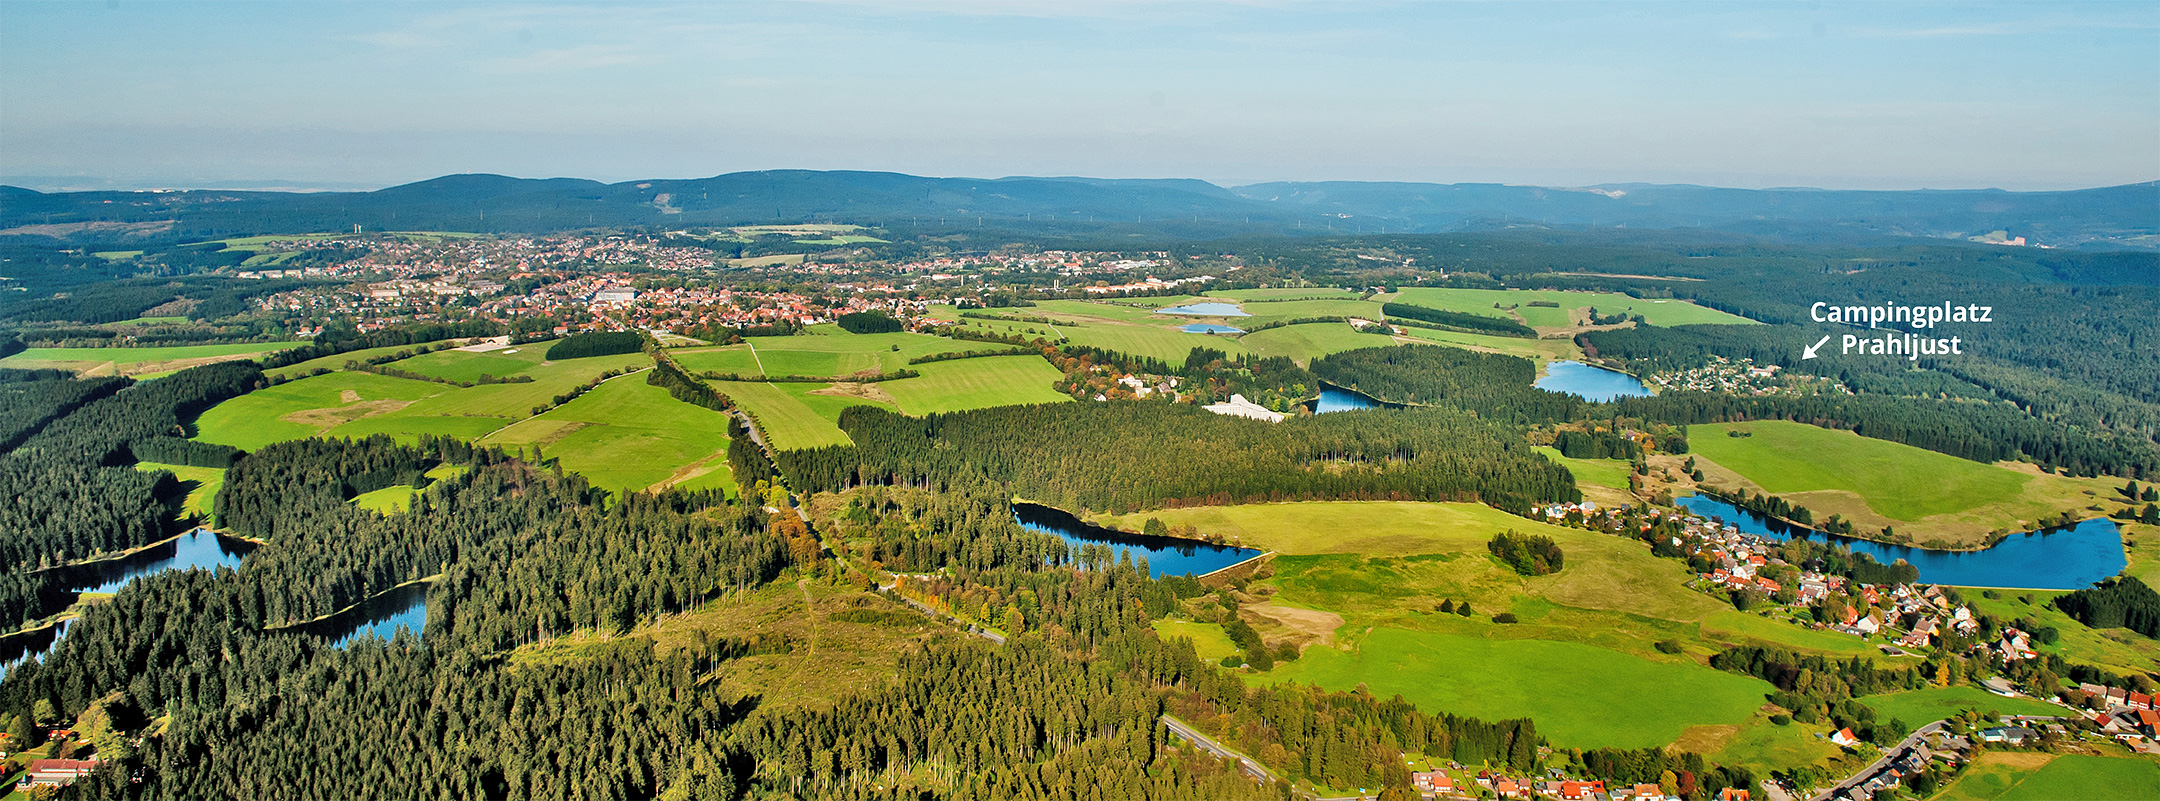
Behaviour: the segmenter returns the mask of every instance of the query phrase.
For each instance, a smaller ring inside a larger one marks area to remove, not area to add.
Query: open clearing
[[[1286,356],[1303,366],[1317,357],[1343,351],[1372,347],[1389,347],[1397,343],[1390,335],[1358,333],[1346,323],[1308,323],[1261,330],[1238,338],[1239,342],[1260,356]]]
[[[2023,530],[2066,509],[2080,509],[2092,501],[2084,492],[2097,484],[1974,462],[1902,444],[1862,437],[1854,433],[1785,420],[1690,426],[1691,453],[1714,464],[1703,468],[1713,487],[1774,493],[1810,509],[1818,521],[1836,513],[1867,529],[1893,524],[1898,532],[1912,534],[1915,543],[1980,544],[1992,530]],[[1728,435],[1733,430],[1749,434],[1743,438]]]
[[[822,415],[801,397],[782,388],[798,389],[806,396],[835,402],[840,409],[857,399],[826,396],[808,396],[808,392],[824,385],[814,384],[771,384],[763,382],[708,381],[715,390],[726,395],[756,420],[771,447],[777,450],[788,450],[853,444],[832,419]]]
[[[1268,682],[1311,682],[1330,689],[1348,690],[1362,683],[1381,698],[1398,694],[1427,711],[1443,711],[1490,720],[1524,717],[1535,719],[1539,732],[1561,747],[1655,747],[1671,743],[1691,726],[1744,721],[1772,688],[1767,682],[1686,663],[1661,663],[1578,643],[1492,639],[1381,627],[1363,638],[1355,650],[1347,652],[1327,647],[1309,648],[1301,659],[1254,678]]]
[[[207,524],[215,526],[214,504],[217,493],[222,486],[225,470],[218,468],[138,462],[135,469],[146,471],[164,471],[172,473],[188,491],[182,506],[182,514],[193,513]]]
[[[1573,312],[1578,309],[1595,308],[1602,314],[1641,314],[1649,324],[1665,327],[1694,324],[1750,324],[1752,320],[1676,299],[1641,299],[1618,293],[1602,293],[1547,290],[1505,290],[1405,287],[1395,296],[1394,301],[1424,307],[1513,319],[1503,307],[1513,306],[1522,321],[1533,327],[1555,329],[1571,327],[1575,320]],[[1528,305],[1533,301],[1557,302],[1558,307],[1535,307]]]
[[[2042,753],[1990,752],[1982,755],[1954,782],[1935,798],[1941,801],[2059,801],[2063,799],[2147,801],[2160,798],[2160,764],[2148,759],[2069,754],[2060,756]]]
[[[698,466],[681,477],[714,476],[706,481],[729,487],[725,462],[727,415],[676,400],[663,388],[647,384],[644,372],[613,378],[565,405],[496,431],[480,440],[482,444],[540,445],[544,457],[558,459],[563,468],[586,476],[595,486],[617,492],[638,491],[669,481],[687,466]]]
[[[0,360],[0,368],[27,369],[66,369],[88,376],[118,375],[137,376],[166,373],[206,364],[256,358],[263,354],[296,347],[308,343],[289,341],[268,343],[245,343],[171,347],[111,348],[31,348]]]
[[[1193,640],[1197,656],[1215,662],[1237,652],[1237,648],[1219,624],[1169,619],[1155,621],[1152,625],[1159,637],[1167,641],[1182,637]]]

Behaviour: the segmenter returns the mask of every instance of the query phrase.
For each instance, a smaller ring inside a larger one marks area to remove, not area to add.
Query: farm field
[[[215,526],[215,499],[224,479],[225,470],[220,468],[138,462],[135,469],[146,471],[169,471],[189,490],[182,506],[182,512],[196,514],[209,525]]]
[[[485,376],[504,378],[524,373],[543,364],[548,343],[532,343],[526,345],[483,353],[454,350],[437,351],[394,362],[388,366],[451,381],[478,382]]]
[[[808,330],[815,332],[796,336],[751,338],[746,345],[676,349],[669,352],[684,368],[693,372],[712,371],[745,375],[808,376],[841,376],[862,373],[886,373],[906,368],[910,358],[958,349],[951,340],[928,335],[903,332],[879,334],[850,334],[833,327],[820,326]]]
[[[1641,314],[1649,324],[1665,327],[1694,324],[1745,324],[1754,322],[1745,318],[1676,299],[1641,299],[1618,293],[1601,293],[1548,290],[1498,290],[1418,287],[1404,287],[1393,301],[1430,308],[1508,318],[1507,312],[1494,306],[1518,305],[1515,310],[1526,324],[1541,328],[1564,328],[1574,324],[1573,310],[1594,307],[1602,314]],[[1534,307],[1527,305],[1533,301],[1558,302],[1558,307]]]
[[[1796,422],[1760,421],[1690,426],[1691,453],[1714,464],[1703,468],[1713,486],[1772,493],[1809,508],[1818,521],[1835,513],[1868,529],[1891,525],[1923,544],[1938,539],[1951,544],[1983,543],[1991,530],[2029,530],[2032,522],[2089,504],[2085,490],[2106,485],[1974,462],[1905,445]],[[1749,434],[1743,438],[1728,435],[1733,430]]]
[[[1237,652],[1237,648],[1219,624],[1169,619],[1155,621],[1152,625],[1159,637],[1167,641],[1181,637],[1193,640],[1196,654],[1206,660],[1217,661]]]
[[[1059,370],[1039,356],[1019,355],[953,360],[923,364],[914,367],[923,374],[918,377],[878,383],[878,387],[894,399],[902,410],[915,416],[995,406],[1068,402],[1072,398],[1054,390],[1051,386],[1063,377]]]
[[[1844,655],[1878,655],[1878,651],[1873,645],[1857,637],[1829,631],[1819,631],[1728,608],[1714,613],[1702,620],[1701,636],[1721,649],[1727,645],[1757,644]]]
[[[411,345],[401,345],[358,350],[316,358],[279,368],[265,369],[264,373],[266,377],[280,377],[295,378],[309,375],[318,369],[341,370],[347,361],[361,361],[378,356],[388,355],[415,347]]]
[[[1360,333],[1345,323],[1312,323],[1286,326],[1263,330],[1244,335],[1236,340],[1260,356],[1285,356],[1302,365],[1317,357],[1343,351],[1372,347],[1388,347],[1397,344],[1394,338],[1385,335]]]
[[[243,343],[191,346],[126,348],[30,348],[0,360],[0,368],[25,369],[66,369],[87,376],[143,376],[166,373],[206,364],[255,358],[263,354],[307,344],[302,341]]]
[[[1244,303],[1242,309],[1253,316],[1240,319],[1255,325],[1278,320],[1315,317],[1356,317],[1371,320],[1380,318],[1382,303],[1347,298],[1338,300],[1294,300],[1272,301],[1261,300]]]
[[[1948,717],[1966,709],[2007,714],[2055,715],[2062,712],[2061,708],[2035,699],[2002,697],[1976,687],[1960,685],[1867,696],[1857,699],[1876,711],[1878,720],[1899,720],[1916,727],[1932,721]]]
[[[1379,698],[1397,694],[1427,710],[1440,710],[1492,720],[1529,716],[1558,747],[1655,747],[1672,743],[1691,727],[1746,721],[1772,687],[1766,682],[1689,663],[1659,662],[1583,644],[1534,640],[1502,640],[1384,627],[1371,631],[1351,653],[1324,646],[1308,648],[1303,657],[1252,679],[1269,683],[1313,683],[1329,689],[1348,690],[1362,684]]]
[[[1936,801],[2050,801],[2073,799],[2099,801],[2160,799],[2160,764],[2148,759],[2075,754],[2063,755],[2021,752],[1992,752],[1981,755],[1967,770],[1935,797]]]
[[[1474,351],[1505,354],[1530,359],[1538,363],[1542,374],[1544,364],[1555,360],[1580,358],[1580,348],[1569,338],[1533,339],[1475,334],[1416,327],[1403,326],[1404,337],[1431,344],[1459,347]]]
[[[479,441],[483,444],[538,445],[546,457],[558,459],[563,468],[586,476],[594,486],[620,493],[642,490],[680,477],[723,475],[706,481],[726,483],[727,415],[676,400],[663,388],[647,384],[644,373],[634,373],[604,382],[571,402],[493,432]]]

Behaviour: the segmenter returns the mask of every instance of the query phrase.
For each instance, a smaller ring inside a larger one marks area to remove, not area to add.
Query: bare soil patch
[[[327,428],[364,418],[390,413],[410,405],[411,401],[385,399],[359,402],[338,407],[295,411],[282,416],[285,421],[321,428]]]
[[[1675,751],[1702,754],[1713,753],[1720,750],[1740,732],[1740,725],[1699,725],[1687,728],[1671,747]]]
[[[828,387],[811,391],[807,394],[812,394],[839,397],[854,397],[898,406],[897,400],[875,383],[851,382],[837,382]]]
[[[1264,635],[1275,634],[1267,639],[1292,642],[1302,647],[1309,644],[1334,644],[1335,633],[1345,622],[1342,616],[1333,612],[1295,608],[1270,604],[1242,606],[1240,613],[1250,623],[1255,623],[1278,631],[1263,631]]]

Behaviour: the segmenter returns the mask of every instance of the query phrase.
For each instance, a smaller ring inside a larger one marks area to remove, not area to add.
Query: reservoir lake
[[[1091,544],[1108,545],[1121,556],[1129,556],[1134,560],[1147,559],[1151,577],[1187,574],[1199,576],[1234,565],[1260,555],[1260,550],[1213,544],[1180,538],[1148,536],[1118,531],[1088,524],[1061,509],[1032,503],[1014,503],[1017,523],[1028,529],[1054,535],[1076,547]]]
[[[1699,515],[1720,519],[1744,532],[1783,540],[1793,536],[1826,537],[1858,553],[1866,553],[1885,565],[1902,559],[1918,568],[1921,582],[1960,586],[2058,590],[2076,590],[2119,573],[2126,564],[2120,529],[2112,519],[2094,518],[2069,526],[2013,534],[1995,547],[1973,552],[1942,551],[1891,545],[1797,529],[1781,522],[1704,495],[1676,499],[1676,504]]]
[[[1547,375],[1535,382],[1534,386],[1550,391],[1573,394],[1590,401],[1599,402],[1609,401],[1619,397],[1638,397],[1652,394],[1645,385],[1632,376],[1575,361],[1552,361],[1547,367]]]
[[[1158,309],[1156,313],[1178,315],[1213,317],[1247,317],[1251,315],[1240,308],[1237,304],[1217,302],[1200,302]]]

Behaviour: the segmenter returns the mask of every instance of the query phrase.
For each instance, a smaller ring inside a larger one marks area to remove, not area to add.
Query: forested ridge
[[[841,413],[840,424],[856,444],[778,453],[779,469],[798,491],[837,491],[863,484],[943,487],[980,478],[1006,484],[1014,494],[1063,508],[1114,512],[1157,507],[1320,499],[1477,500],[1500,508],[1526,510],[1532,502],[1579,499],[1568,472],[1538,456],[1516,432],[1450,409],[1372,410],[1299,417],[1275,425],[1213,414],[1184,404],[1085,403],[1004,407],[912,418],[870,407],[851,407]]]

